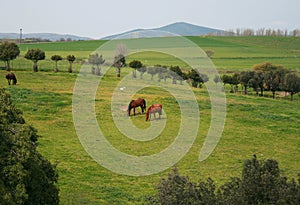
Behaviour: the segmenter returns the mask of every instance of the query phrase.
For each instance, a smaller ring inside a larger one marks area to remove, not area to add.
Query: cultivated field
[[[73,122],[72,109],[72,95],[77,75],[83,61],[87,58],[89,54],[102,45],[106,41],[81,41],[77,42],[53,43],[21,45],[21,57],[13,61],[13,70],[16,74],[18,79],[18,85],[8,87],[5,78],[0,79],[0,87],[6,87],[11,94],[15,103],[23,112],[25,120],[37,129],[40,136],[39,143],[39,151],[52,162],[57,164],[59,175],[59,183],[61,204],[142,204],[146,197],[155,191],[154,187],[162,177],[167,175],[170,169],[155,175],[136,177],[116,174],[104,168],[94,161],[84,150],[76,134]],[[300,156],[300,107],[299,96],[292,102],[283,97],[275,99],[259,97],[253,95],[231,94],[227,92],[226,98],[227,110],[226,121],[222,138],[214,151],[206,161],[198,162],[199,153],[209,128],[211,117],[211,106],[209,96],[205,88],[193,88],[200,111],[200,118],[199,131],[194,144],[187,154],[177,164],[180,174],[192,177],[193,181],[210,177],[220,185],[231,177],[240,175],[244,159],[250,158],[254,153],[261,159],[273,158],[278,161],[284,175],[295,178],[299,172]],[[204,50],[209,49],[215,51],[212,60],[220,73],[231,73],[237,71],[250,70],[253,65],[267,61],[284,66],[299,73],[300,69],[300,38],[268,37],[188,37]],[[119,150],[126,153],[139,156],[154,154],[166,148],[172,143],[179,128],[180,120],[178,116],[180,112],[175,98],[165,90],[154,86],[139,90],[134,97],[144,97],[149,105],[156,102],[162,103],[167,117],[160,121],[167,120],[165,129],[160,136],[149,142],[139,142],[129,139],[117,130],[111,114],[111,102],[112,94],[120,79],[115,77],[115,68],[108,68],[107,75],[103,77],[97,91],[95,99],[95,109],[99,125],[110,143]],[[171,56],[150,52],[143,52],[128,56],[127,62],[137,59],[148,65],[177,65],[187,68],[185,63]],[[32,48],[40,48],[46,52],[47,59],[39,62],[40,71],[36,73],[32,72],[32,63],[22,58],[26,50]],[[77,56],[74,66],[74,74],[67,73],[68,62],[64,60],[59,63],[60,72],[54,74],[54,63],[49,59],[54,53],[65,57],[70,54]],[[145,122],[145,116],[139,114],[130,118],[136,126],[143,129],[149,128],[149,122]],[[131,72],[131,68],[122,68],[121,77]],[[0,69],[0,76],[4,76],[6,71]],[[97,75],[91,78],[99,78]],[[170,78],[167,83],[171,84]]]

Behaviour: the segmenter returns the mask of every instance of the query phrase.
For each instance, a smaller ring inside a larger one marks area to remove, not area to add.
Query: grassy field
[[[52,72],[54,63],[49,60],[51,55],[58,54],[65,56],[71,53],[83,60],[94,50],[105,42],[101,41],[21,45],[22,56],[28,48],[38,47],[46,51],[47,59],[39,63],[41,72],[35,73],[31,72],[31,63],[21,58],[13,61],[13,67],[18,79],[18,85],[8,87],[5,79],[0,80],[0,87],[6,87],[17,106],[23,111],[26,121],[37,129],[40,136],[39,143],[39,151],[54,163],[58,164],[60,196],[61,204],[141,204],[147,195],[151,194],[155,191],[154,187],[162,176],[166,176],[170,169],[154,175],[139,177],[132,177],[113,173],[96,163],[84,150],[76,134],[73,122],[72,109],[72,96],[77,74],[81,66],[79,61],[75,66],[75,73],[71,74],[66,72],[67,62],[60,62],[61,72],[56,73]],[[191,149],[177,165],[181,174],[188,175],[195,180],[211,177],[220,185],[231,177],[240,175],[244,159],[250,158],[254,153],[261,159],[273,158],[278,161],[284,175],[295,178],[299,172],[300,152],[299,124],[300,120],[300,104],[298,99],[293,102],[283,98],[275,99],[227,93],[227,115],[223,135],[218,145],[210,157],[202,163],[198,161],[199,153],[209,128],[211,117],[211,107],[209,95],[205,89],[193,89],[200,109],[200,122],[198,135]],[[251,69],[253,64],[268,61],[281,64],[298,72],[300,63],[300,38],[216,37],[189,37],[193,41],[202,48],[214,50],[213,61],[220,72],[230,72]],[[116,129],[110,111],[112,92],[121,80],[116,78],[114,69],[110,69],[102,79],[97,91],[95,102],[95,109],[99,126],[104,131],[108,141],[118,150],[135,155],[147,155],[155,153],[167,147],[173,140],[178,128],[178,104],[172,95],[165,90],[157,87],[142,88],[134,97],[143,97],[147,99],[148,105],[160,101],[164,106],[164,112],[168,115],[166,127],[159,137],[149,142],[138,142],[127,138]],[[149,64],[175,65],[184,63],[175,58],[159,55],[155,53],[140,53],[128,57],[127,61],[138,59]],[[139,128],[146,129],[149,125],[144,119],[144,115],[136,115],[130,119]],[[122,76],[131,72],[130,68],[123,68]],[[6,71],[0,70],[0,76],[4,76]]]
[[[213,50],[215,54],[211,57],[213,62],[220,72],[248,70],[251,69],[254,64],[270,61],[275,64],[280,64],[292,70],[299,71],[300,59],[300,39],[291,37],[189,37],[187,38],[204,50]],[[106,43],[108,41],[100,40],[95,40],[93,41],[61,42],[33,44],[26,44],[20,45],[21,53],[20,57],[12,62],[14,70],[32,70],[32,63],[22,57],[28,49],[35,48],[40,48],[46,52],[46,60],[40,61],[39,64],[41,71],[54,71],[54,62],[50,60],[51,56],[57,54],[61,55],[64,59],[69,54],[75,55],[77,58],[74,65],[74,70],[79,71],[82,62],[86,60],[89,54]],[[163,61],[167,65],[178,65],[182,66],[186,65],[174,58],[167,57],[168,59],[164,58],[162,61],[161,56],[154,53],[150,54],[139,53],[136,55],[132,55],[128,56],[128,62],[134,59],[140,60],[147,65],[162,64]],[[68,62],[65,60],[58,63],[61,71],[67,71],[68,66]],[[144,44],[151,45],[152,39],[145,39],[137,41],[137,46]],[[175,41],[173,45],[177,45]]]

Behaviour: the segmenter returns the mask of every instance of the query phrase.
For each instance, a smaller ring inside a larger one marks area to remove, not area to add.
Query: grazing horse
[[[17,80],[15,74],[13,73],[8,73],[7,75],[6,73],[6,78],[8,82],[8,85],[11,85],[11,79],[13,81],[13,85],[16,85],[17,84]]]
[[[131,101],[128,106],[128,116],[130,116],[130,112],[133,107],[134,113],[135,116],[135,108],[137,107],[141,107],[142,111],[143,114],[146,109],[146,103],[145,99],[141,98],[137,98],[139,99],[133,100]]]
[[[161,118],[162,112],[162,105],[160,104],[153,104],[155,105],[151,105],[147,110],[146,115],[146,120],[147,122],[149,120],[150,122],[151,114],[153,114],[155,119],[156,119],[155,113],[159,113],[159,118]]]

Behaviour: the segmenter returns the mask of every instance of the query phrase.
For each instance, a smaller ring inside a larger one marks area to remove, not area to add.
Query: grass
[[[18,80],[18,85],[8,87],[5,78],[0,79],[0,87],[5,87],[10,92],[15,103],[22,111],[27,123],[31,124],[37,129],[40,136],[38,150],[52,162],[58,164],[60,196],[61,204],[141,204],[146,196],[155,192],[154,187],[162,176],[166,176],[170,169],[157,174],[141,177],[134,177],[117,174],[110,171],[97,164],[85,151],[76,134],[73,122],[72,109],[72,96],[77,74],[81,66],[79,62],[75,67],[75,74],[64,72],[52,73],[54,63],[49,61],[49,54],[72,54],[76,52],[83,59],[99,42],[90,41],[88,42],[79,42],[27,45],[33,47],[38,46],[46,51],[48,60],[39,63],[43,72],[31,73],[31,63],[22,59],[14,61],[14,67]],[[176,164],[181,174],[190,176],[194,181],[203,178],[212,177],[219,186],[231,177],[240,175],[244,159],[250,158],[254,153],[260,158],[272,158],[277,160],[285,176],[296,178],[299,171],[300,156],[299,99],[292,102],[287,99],[278,99],[264,98],[251,95],[233,94],[227,93],[227,115],[223,135],[215,150],[208,159],[203,162],[198,161],[199,153],[209,128],[211,117],[211,108],[209,95],[204,89],[193,89],[200,111],[200,122],[198,135],[193,145],[187,154]],[[129,139],[119,131],[113,121],[110,111],[112,93],[121,81],[115,77],[115,72],[112,68],[102,79],[97,91],[95,102],[95,109],[99,127],[104,131],[108,141],[119,150],[137,156],[153,154],[166,148],[174,139],[180,123],[178,105],[173,96],[167,91],[156,86],[141,89],[131,98],[144,97],[149,105],[155,102],[161,102],[167,115],[167,122],[166,127],[160,136],[149,142],[140,142]],[[252,63],[267,61],[275,63],[282,57],[282,62],[290,66],[289,68],[299,71],[299,56],[292,59],[292,53],[299,48],[298,39],[268,39],[260,39],[224,37],[189,37],[199,45],[203,43],[203,48],[215,50],[215,54],[212,60],[222,72],[232,72],[237,70],[250,69]],[[140,53],[129,57],[128,61],[137,58],[152,64],[180,64],[179,60],[166,55],[162,55],[155,53]],[[143,115],[139,114],[130,118],[134,125],[142,129],[149,127]],[[123,68],[122,76],[131,72],[130,68]],[[26,45],[21,45],[22,54],[26,49]],[[6,71],[0,70],[0,76],[4,76]],[[21,65],[16,66],[19,60]],[[83,48],[81,52],[77,47]],[[276,49],[277,44],[280,49]]]
[[[289,37],[209,37],[187,37],[187,39],[194,43],[204,50],[213,50],[214,54],[212,60],[216,67],[220,72],[250,70],[254,64],[270,61],[276,64],[281,64],[287,68],[298,72],[300,63],[300,42],[299,38]],[[22,57],[28,49],[35,48],[40,48],[46,52],[46,60],[39,62],[40,71],[54,71],[54,62],[50,60],[51,56],[56,54],[60,55],[64,58],[70,54],[75,55],[77,59],[74,65],[74,71],[78,72],[82,62],[86,60],[89,54],[98,48],[106,45],[107,41],[101,40],[94,40],[92,41],[62,42],[31,44],[24,44],[20,45],[21,54],[19,58],[13,61],[12,64],[14,70],[32,70],[32,63]],[[144,45],[154,48],[160,46],[167,38],[170,42],[174,41],[174,46],[178,47],[185,47],[180,43],[176,42],[176,38],[169,37],[165,38],[159,38],[141,39],[137,40],[131,39],[124,41],[129,44],[134,48],[138,48]],[[162,55],[152,52],[146,54],[141,52],[127,57],[128,62],[135,59],[140,60],[147,65],[162,64]],[[165,65],[172,65],[187,66],[177,59],[170,56],[164,59]],[[63,60],[58,63],[60,70],[66,72],[69,65],[67,61]],[[112,47],[124,42],[120,40],[110,44]],[[104,59],[108,58],[104,54]]]

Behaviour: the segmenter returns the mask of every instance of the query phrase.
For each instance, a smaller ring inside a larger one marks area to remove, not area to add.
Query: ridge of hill
[[[196,25],[184,22],[177,22],[171,24],[156,28],[148,29],[136,29],[121,33],[104,37],[104,38],[101,39],[108,40],[114,39],[135,38],[156,37],[177,36],[199,36],[214,33],[222,32],[222,30],[201,26]]]

